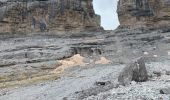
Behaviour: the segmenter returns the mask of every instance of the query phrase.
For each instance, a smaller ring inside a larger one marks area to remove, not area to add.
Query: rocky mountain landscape
[[[22,0],[17,0],[13,1],[7,0],[1,0],[0,3],[0,29],[0,100],[170,100],[170,39],[169,22],[168,18],[170,14],[169,6],[170,0],[119,0],[118,5],[118,14],[120,25],[115,31],[105,31],[100,25],[100,16],[95,14],[93,9],[92,0],[30,0],[26,1]]]

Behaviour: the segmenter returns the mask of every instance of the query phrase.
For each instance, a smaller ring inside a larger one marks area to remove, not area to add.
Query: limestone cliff
[[[1,0],[0,3],[0,32],[29,32],[50,31],[77,31],[92,30],[96,30],[101,29],[100,24],[100,16],[96,15],[93,8],[92,1],[93,0]]]
[[[120,27],[137,28],[141,27],[153,29],[164,28],[166,27],[167,29],[170,25],[170,0],[119,0],[118,4],[118,8],[117,10],[120,23]]]

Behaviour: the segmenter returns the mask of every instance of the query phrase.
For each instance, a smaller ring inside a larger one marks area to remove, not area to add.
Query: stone
[[[140,28],[147,29],[158,29],[167,30],[167,32],[170,28],[170,9],[170,0],[119,0],[118,4],[118,8],[117,11],[120,23],[120,27],[134,29]]]
[[[4,0],[2,4],[0,1],[0,33],[11,32],[44,32],[48,31],[61,32],[74,32],[87,31],[102,30],[102,27],[100,25],[100,16],[95,14],[92,4],[93,0],[30,0],[26,1],[22,0],[16,0],[14,1],[10,0],[6,0],[5,2]]]
[[[138,59],[133,62],[132,62],[125,67],[120,74],[118,78],[119,85],[120,84],[126,86],[124,85],[128,85],[132,82],[130,81],[140,82],[144,82],[148,80],[148,75],[145,64],[144,59],[145,58],[140,58]]]
[[[133,81],[132,80],[131,85],[136,85],[136,83],[137,82]]]
[[[160,77],[161,76],[161,72],[157,71],[153,71],[153,75],[154,74],[158,77]]]
[[[162,88],[164,89],[160,89],[160,93],[163,94],[170,94],[170,88]]]
[[[55,63],[53,62],[47,62],[39,66],[40,69],[45,70],[53,70],[62,65],[60,62],[56,61]]]
[[[104,86],[112,83],[109,81],[104,82],[100,81],[95,83],[97,86]]]
[[[144,55],[148,55],[149,53],[148,52],[144,52]]]
[[[170,75],[170,71],[166,71],[166,75]]]

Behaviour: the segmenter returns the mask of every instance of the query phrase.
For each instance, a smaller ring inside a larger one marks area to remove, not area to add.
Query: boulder
[[[118,79],[119,84],[123,85],[127,85],[131,83],[131,81],[140,82],[144,82],[148,80],[148,75],[145,64],[144,59],[145,58],[140,58],[136,60],[127,65],[122,71],[119,76]]]

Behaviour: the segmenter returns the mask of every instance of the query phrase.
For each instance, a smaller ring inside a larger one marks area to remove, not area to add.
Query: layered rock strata
[[[140,27],[152,29],[163,28],[168,28],[170,25],[170,0],[119,0],[118,4],[118,8],[117,10],[120,23],[120,27],[133,28],[142,28]]]
[[[50,31],[54,31],[52,30],[61,31],[77,31],[92,30],[96,30],[101,29],[100,24],[100,16],[96,15],[93,8],[92,1],[93,0],[17,0],[13,1],[5,0],[1,0],[0,5],[0,32],[29,32]]]

